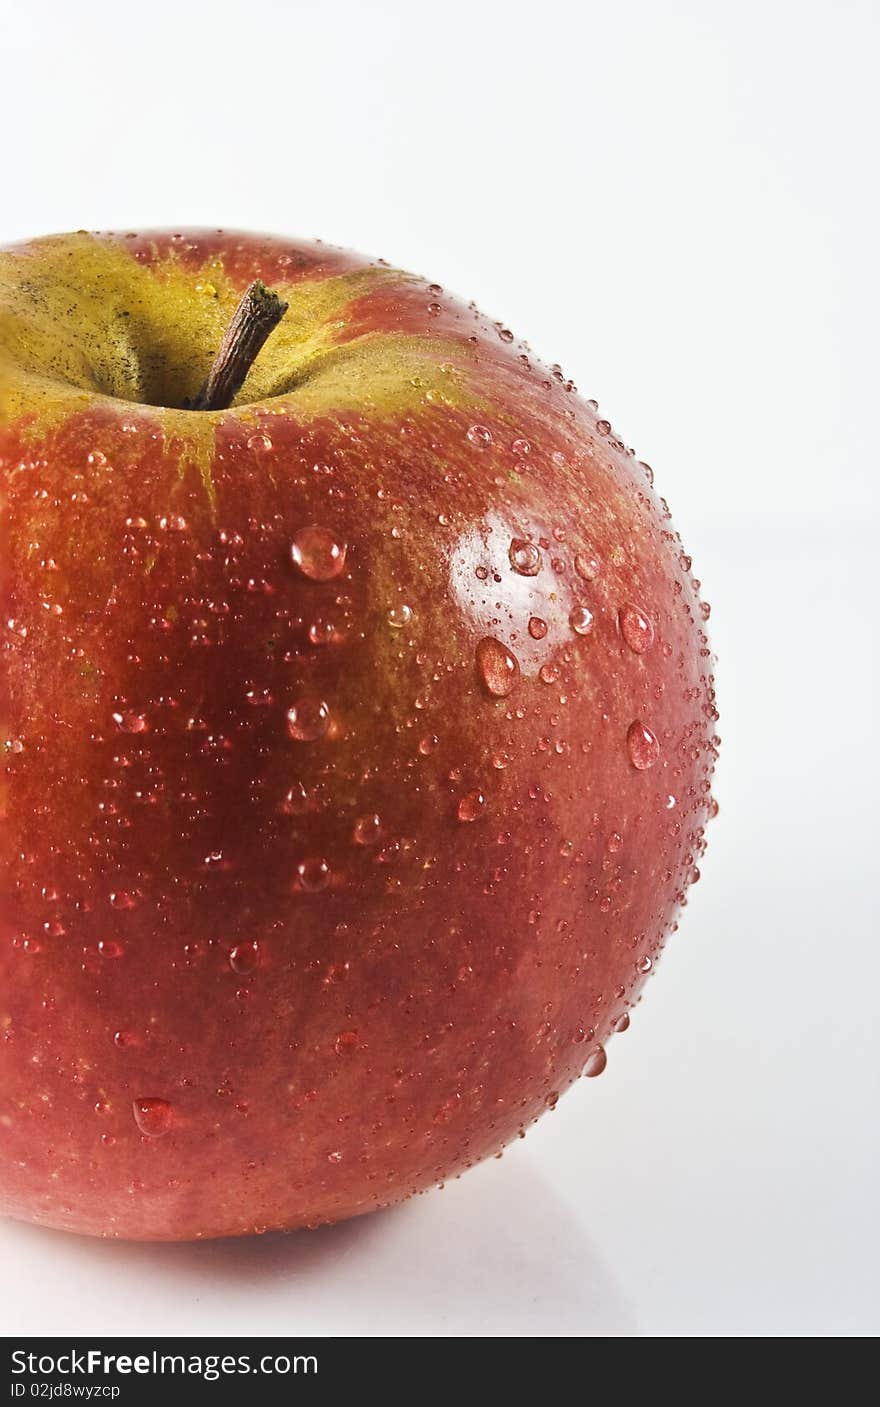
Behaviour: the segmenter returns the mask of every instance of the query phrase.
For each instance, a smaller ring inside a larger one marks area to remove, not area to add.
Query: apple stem
[[[241,388],[260,350],[287,310],[288,304],[258,279],[248,286],[236,308],[201,391],[188,405],[188,409],[200,411],[214,411],[228,408]]]

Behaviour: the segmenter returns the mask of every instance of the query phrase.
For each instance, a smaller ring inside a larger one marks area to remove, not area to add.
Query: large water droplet
[[[131,910],[136,907],[141,896],[136,892],[119,890],[111,892],[110,897],[110,903],[112,907],[121,910]]]
[[[387,620],[389,625],[394,629],[401,629],[405,627],[410,623],[413,613],[411,607],[407,604],[401,604],[397,606],[390,608],[387,613]]]
[[[332,644],[336,633],[333,622],[322,617],[320,617],[311,622],[307,633],[310,644],[317,647],[322,647]]]
[[[271,451],[273,447],[273,443],[270,436],[264,432],[254,432],[247,438],[247,447],[254,452],[264,451],[265,452]]]
[[[474,424],[467,430],[467,438],[473,444],[482,447],[486,446],[492,443],[492,435],[490,430],[485,426],[478,424]]]
[[[364,815],[358,818],[354,825],[353,836],[355,843],[365,846],[373,845],[380,839],[382,827],[380,818],[376,813]]]
[[[234,972],[240,975],[248,974],[255,970],[259,962],[259,944],[255,941],[245,941],[236,944],[229,953],[229,965]]]
[[[586,606],[582,604],[577,604],[572,607],[568,618],[571,629],[580,636],[585,636],[592,631],[594,624],[594,617],[592,611]]]
[[[647,651],[654,642],[654,628],[650,617],[638,606],[632,603],[625,603],[620,609],[618,618],[620,630],[626,644],[634,653],[641,654]]]
[[[457,810],[458,819],[462,822],[474,822],[483,814],[486,804],[484,795],[478,791],[473,791],[462,797],[459,802]]]
[[[133,1100],[133,1113],[135,1121],[142,1134],[149,1137],[160,1137],[169,1131],[172,1121],[172,1107],[168,1101],[162,1098],[146,1097]]]
[[[302,783],[298,781],[285,794],[279,806],[279,810],[284,814],[291,815],[302,815],[308,810],[309,802],[309,793]]]
[[[297,874],[300,886],[305,892],[316,893],[326,888],[330,882],[331,874],[330,867],[326,860],[319,858],[310,858],[299,863],[297,867]]]
[[[338,540],[337,536],[327,529],[319,526],[311,525],[299,530],[291,545],[290,552],[292,562],[306,578],[315,581],[329,581],[339,576],[344,569],[347,549],[345,543]]]
[[[587,1058],[583,1068],[583,1073],[585,1077],[592,1078],[601,1075],[605,1069],[607,1064],[607,1055],[604,1048],[598,1044],[590,1053]]]
[[[640,721],[636,719],[630,726],[627,733],[627,747],[632,765],[638,770],[646,770],[655,765],[660,755],[660,745],[654,733]]]
[[[487,637],[479,641],[476,650],[476,661],[481,680],[487,692],[494,697],[504,697],[510,694],[516,683],[520,673],[518,661],[511,651],[500,641],[492,637]]]
[[[538,640],[543,639],[546,635],[548,630],[548,626],[546,621],[540,617],[532,616],[528,623],[528,630],[529,634],[533,639]]]
[[[130,711],[124,712],[113,712],[112,717],[120,731],[131,734],[137,734],[149,731],[150,725],[148,719],[145,715]]]
[[[511,541],[508,554],[510,563],[514,571],[523,576],[536,576],[541,569],[542,561],[540,550],[535,544],[523,539],[516,538]]]
[[[306,698],[289,708],[286,715],[288,731],[294,740],[306,742],[318,740],[325,735],[329,727],[330,715],[328,705],[321,700]]]

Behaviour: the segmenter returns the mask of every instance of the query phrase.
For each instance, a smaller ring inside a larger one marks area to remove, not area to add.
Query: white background
[[[602,1080],[581,1083],[505,1158],[399,1210],[309,1235],[190,1247],[101,1244],[16,1224],[0,1226],[0,1326],[6,1333],[335,1334],[411,1336],[868,1336],[878,1331],[878,947],[875,854],[878,754],[876,624],[878,328],[878,6],[870,0],[740,0],[735,4],[443,0],[443,4],[217,0],[204,4],[0,1],[2,156],[0,242],[63,229],[223,223],[328,238],[412,268],[477,301],[571,374],[653,466],[710,599],[725,744],[718,786],[722,811],[683,925]]]

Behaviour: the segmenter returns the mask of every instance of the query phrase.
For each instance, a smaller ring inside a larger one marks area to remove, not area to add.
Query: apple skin
[[[548,371],[507,331],[423,280],[326,247],[223,232],[51,238],[0,252],[0,464],[3,646],[0,707],[5,754],[0,867],[0,1211],[16,1217],[99,1236],[181,1240],[321,1224],[394,1203],[499,1152],[584,1072],[599,1072],[675,922],[703,847],[716,745],[712,664],[697,583],[648,470],[557,370]],[[177,409],[199,383],[238,295],[254,277],[285,293],[291,308],[230,411],[199,413]],[[169,407],[137,403],[151,388],[178,397]]]

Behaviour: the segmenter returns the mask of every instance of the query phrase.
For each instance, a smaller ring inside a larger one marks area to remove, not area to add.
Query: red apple
[[[703,847],[716,745],[712,663],[696,581],[647,468],[556,368],[547,371],[509,331],[420,278],[325,246],[221,232],[49,238],[0,252],[0,437],[3,633],[0,715],[5,751],[0,862],[0,1211],[103,1237],[182,1239],[313,1225],[387,1206],[502,1149],[582,1074],[598,1074],[674,924]],[[244,289],[260,278],[290,304],[229,408],[192,409]]]

